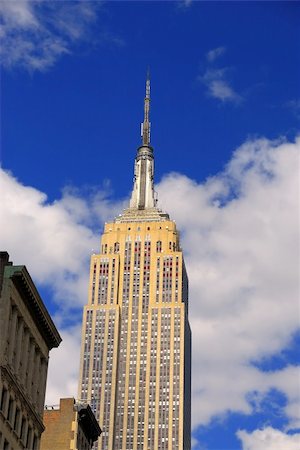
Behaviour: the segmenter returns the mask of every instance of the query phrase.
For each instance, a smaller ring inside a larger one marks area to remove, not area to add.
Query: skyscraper
[[[142,145],[138,148],[134,169],[134,185],[129,207],[111,223],[106,223],[101,240],[100,253],[92,255],[91,259],[88,304],[84,306],[79,391],[80,400],[89,401],[103,431],[98,444],[98,450],[190,450],[191,366],[191,337],[188,319],[188,282],[178,232],[174,222],[158,208],[153,184],[154,170],[153,149],[150,144],[150,81],[148,76],[146,84],[146,94],[144,102],[144,120],[142,124]]]

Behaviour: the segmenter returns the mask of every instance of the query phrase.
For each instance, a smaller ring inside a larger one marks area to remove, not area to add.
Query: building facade
[[[62,398],[59,406],[48,406],[44,411],[43,422],[44,420],[45,430],[42,436],[40,450],[91,450],[93,444],[98,438],[101,433],[100,427],[89,405],[86,404],[76,403],[74,398]]]
[[[8,252],[0,252],[0,328],[1,332],[0,345],[0,449],[7,450],[38,450],[40,446],[40,438],[44,428],[42,420],[48,367],[49,351],[60,344],[61,338],[45,307],[25,266],[14,266],[9,260]]]
[[[79,397],[85,401],[89,401],[103,431],[98,444],[98,450],[190,450],[191,368],[191,335],[188,318],[188,282],[176,224],[158,208],[153,184],[154,172],[153,149],[150,144],[150,125],[149,118],[150,96],[150,82],[148,78],[146,85],[146,95],[144,105],[144,121],[142,125],[142,145],[138,148],[134,169],[134,185],[129,207],[112,222],[106,224],[101,240],[100,254],[93,254],[91,259],[88,303],[84,309],[83,320],[79,391]]]

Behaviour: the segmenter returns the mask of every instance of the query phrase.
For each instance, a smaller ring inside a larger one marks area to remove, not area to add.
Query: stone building
[[[0,252],[0,390],[0,449],[7,450],[38,450],[40,446],[40,438],[44,428],[42,419],[43,415],[46,383],[48,366],[49,351],[60,344],[61,338],[27,270],[25,266],[14,266],[9,260],[8,252]]]
[[[44,414],[44,420],[45,430],[42,436],[40,450],[89,450],[91,449],[93,444],[98,438],[101,432],[99,425],[89,405],[76,403],[73,398],[60,399],[60,403],[59,407],[54,406],[46,407]]]
[[[150,103],[150,80],[147,79],[144,106],[144,121],[142,125],[142,142],[137,151],[134,168],[134,184],[129,206],[115,220],[105,224],[98,255],[94,253],[91,258],[88,304],[84,306],[79,389],[79,398],[90,403],[103,431],[98,444],[98,450],[189,450],[191,446],[190,438],[191,432],[190,418],[191,402],[191,335],[188,317],[188,281],[178,232],[174,221],[157,207],[153,181],[154,175],[154,153],[150,141],[149,107]]]

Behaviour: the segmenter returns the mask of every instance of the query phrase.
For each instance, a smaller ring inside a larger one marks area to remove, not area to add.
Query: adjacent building
[[[101,240],[100,252],[91,258],[88,304],[84,306],[79,391],[79,399],[90,403],[103,432],[95,448],[102,450],[190,450],[191,370],[191,335],[188,317],[188,282],[176,223],[158,208],[153,184],[154,172],[153,148],[150,144],[150,82],[148,78],[146,85],[146,95],[144,103],[144,121],[142,125],[142,145],[138,148],[134,168],[134,185],[129,207],[112,222],[106,224]]]
[[[75,402],[74,398],[65,398],[60,400],[60,406],[47,406],[44,412],[44,420],[45,430],[42,436],[40,450],[90,450],[101,433],[99,425],[89,405]]]
[[[49,351],[60,344],[61,338],[25,266],[14,266],[9,260],[8,252],[0,252],[0,328],[1,332],[0,347],[0,449],[7,450],[19,450],[23,449],[38,450],[40,446],[40,438],[44,428],[42,417],[44,408],[45,391],[48,367]]]

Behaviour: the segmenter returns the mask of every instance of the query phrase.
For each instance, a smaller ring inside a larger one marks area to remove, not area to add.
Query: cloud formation
[[[218,58],[225,53],[226,49],[225,47],[221,46],[216,48],[215,48],[206,53],[206,57],[209,62],[213,62],[214,61]]]
[[[90,27],[96,20],[99,3],[82,1],[70,2],[52,2],[23,0],[15,1],[5,0],[0,2],[0,34],[1,44],[0,53],[1,63],[5,68],[22,67],[30,71],[44,71],[50,67],[63,55],[71,52],[71,47],[76,43],[90,38]]]
[[[222,101],[223,102],[229,102],[238,103],[243,99],[230,85],[228,80],[226,80],[225,75],[228,69],[207,69],[204,74],[200,79],[208,88],[208,94],[212,97]]]
[[[263,372],[254,363],[273,356],[288,346],[299,325],[299,252],[297,244],[299,240],[299,163],[300,139],[293,143],[281,141],[273,142],[266,139],[245,142],[235,153],[223,172],[199,184],[180,174],[171,174],[162,181],[158,190],[161,201],[175,219],[181,232],[190,283],[190,306],[193,337],[193,425],[208,424],[212,418],[233,411],[249,414],[253,411],[250,393],[259,393],[263,399],[273,388],[283,392],[287,399],[285,411],[292,427],[299,426],[299,411],[296,406],[299,401],[298,377],[299,369],[289,365],[281,370]]]
[[[41,285],[51,287],[54,298],[59,307],[60,311],[79,308],[86,302],[89,264],[89,256],[94,250],[99,248],[100,228],[105,220],[112,217],[122,209],[122,202],[111,205],[108,197],[108,193],[100,190],[96,191],[85,192],[85,199],[79,190],[67,188],[63,191],[62,198],[52,203],[47,202],[47,195],[31,187],[23,185],[9,173],[0,169],[1,200],[0,205],[0,247],[9,252],[12,260],[16,263],[25,263],[36,282]]]
[[[300,368],[288,363],[280,369],[263,371],[258,363],[277,354],[289,346],[299,325],[299,249],[299,173],[300,138],[292,142],[259,139],[247,141],[236,150],[223,171],[200,184],[181,174],[168,174],[157,187],[161,206],[175,219],[180,230],[190,283],[190,317],[193,341],[193,426],[206,425],[215,417],[224,418],[229,412],[252,413],[274,389],[283,393],[287,401],[281,411],[289,421],[287,429],[295,429],[300,426],[298,380]],[[24,186],[10,174],[1,170],[0,178],[2,196],[0,206],[0,242],[2,250],[8,250],[14,263],[25,263],[37,284],[51,286],[58,306],[57,319],[86,303],[89,256],[92,249],[99,250],[100,224],[122,211],[123,203],[112,203],[105,192],[93,190],[88,194],[69,188],[64,190],[60,200],[49,203],[45,194],[31,187]],[[79,354],[80,325],[67,329],[61,320],[61,329],[64,339],[59,349],[51,354],[47,399],[47,403],[57,403],[59,396],[76,395]],[[260,430],[250,435],[240,430],[239,438],[248,446],[260,436]],[[59,377],[62,360],[68,368],[67,377]]]
[[[299,450],[300,434],[298,433],[293,435],[289,435],[281,432],[271,427],[268,427],[261,430],[256,430],[252,433],[248,433],[243,430],[238,431],[237,435],[241,439],[243,446],[243,450]]]
[[[62,342],[58,348],[51,351],[50,356],[50,361],[48,373],[47,388],[47,392],[45,404],[48,405],[59,405],[59,399],[65,397],[73,397],[77,398],[78,386],[78,378],[81,338],[81,324],[60,331]]]
[[[211,50],[206,54],[206,57],[208,64],[203,74],[198,77],[198,80],[204,84],[207,88],[208,95],[219,100],[224,103],[227,102],[231,102],[237,104],[242,101],[242,96],[237,93],[231,85],[229,80],[229,76],[230,68],[226,67],[221,68],[217,68],[213,65],[219,57],[225,53],[226,49],[225,47],[218,47]]]

